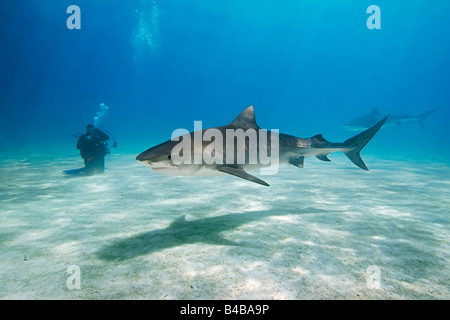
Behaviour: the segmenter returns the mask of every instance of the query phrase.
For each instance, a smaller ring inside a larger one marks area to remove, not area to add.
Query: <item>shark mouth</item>
[[[161,170],[168,169],[179,170],[180,168],[179,166],[175,164],[163,163],[153,163],[149,161],[144,160],[139,162],[153,169],[154,170]]]

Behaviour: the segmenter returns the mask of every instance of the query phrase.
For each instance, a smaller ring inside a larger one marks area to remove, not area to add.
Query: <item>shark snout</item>
[[[142,162],[148,162],[150,160],[147,154],[145,153],[147,152],[143,152],[141,153],[136,156],[136,160]]]
[[[136,160],[141,162],[150,163],[159,161],[162,156],[159,151],[154,149],[156,149],[155,147],[146,150],[142,152],[136,156]]]
[[[150,167],[153,169],[163,169],[170,168],[176,166],[170,161],[170,157],[154,150],[146,150],[136,156],[136,160],[142,164]]]

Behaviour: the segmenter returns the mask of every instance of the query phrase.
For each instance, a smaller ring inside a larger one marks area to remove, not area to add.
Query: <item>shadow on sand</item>
[[[118,240],[111,244],[103,247],[97,253],[97,257],[103,260],[124,260],[134,258],[143,255],[186,244],[201,243],[216,245],[238,246],[242,244],[223,238],[220,233],[225,231],[234,229],[249,222],[261,220],[268,217],[275,216],[292,215],[289,213],[282,212],[278,213],[271,211],[254,211],[244,213],[230,214],[214,217],[191,220],[186,220],[185,214],[173,221],[167,228],[149,231],[127,238]],[[294,214],[322,213],[326,211],[315,208],[305,208],[298,211]]]

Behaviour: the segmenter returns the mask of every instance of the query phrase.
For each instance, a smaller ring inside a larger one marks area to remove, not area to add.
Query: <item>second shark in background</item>
[[[346,129],[350,131],[357,131],[364,130],[369,128],[382,119],[387,115],[385,114],[381,114],[376,106],[369,114],[364,116],[356,118],[352,120],[343,126]],[[424,120],[439,108],[435,108],[420,115],[415,116],[411,116],[407,114],[399,115],[391,115],[383,126],[383,128],[389,127],[393,127],[398,126],[405,123],[417,122],[421,127],[425,127]]]

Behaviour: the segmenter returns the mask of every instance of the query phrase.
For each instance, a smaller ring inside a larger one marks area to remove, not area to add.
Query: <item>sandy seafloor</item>
[[[88,177],[62,175],[62,170],[80,167],[83,160],[76,153],[55,155],[35,154],[13,158],[6,156],[0,157],[0,258],[0,299],[450,299],[450,234],[449,229],[450,189],[450,172],[448,164],[425,161],[403,161],[362,155],[371,171],[366,172],[357,168],[342,155],[333,154],[331,164],[308,158],[303,169],[284,165],[275,176],[260,176],[272,186],[265,187],[230,176],[214,177],[174,177],[159,175],[134,160],[135,154],[112,154],[106,158],[107,171],[104,175]],[[69,289],[67,268],[73,264],[80,268],[81,289]],[[373,269],[379,271],[379,281],[370,283]]]

